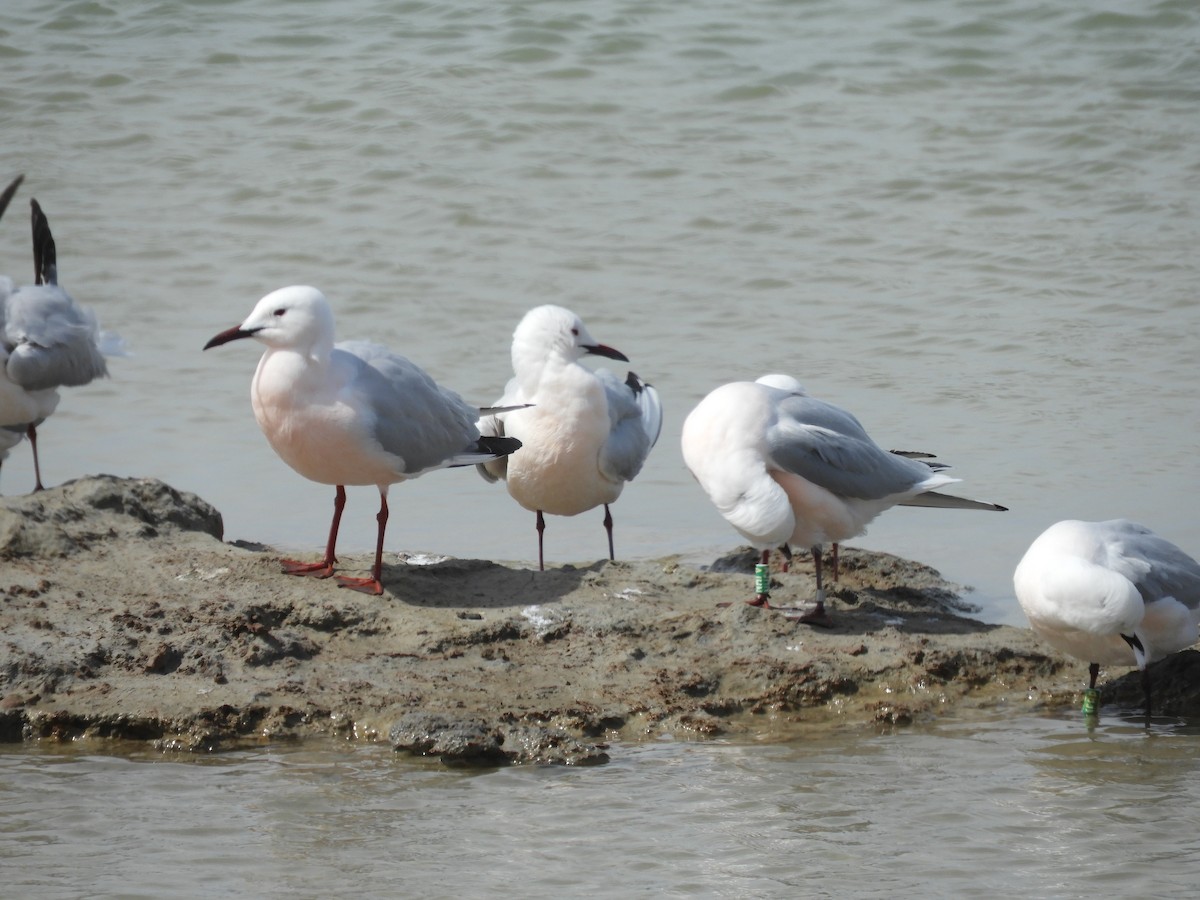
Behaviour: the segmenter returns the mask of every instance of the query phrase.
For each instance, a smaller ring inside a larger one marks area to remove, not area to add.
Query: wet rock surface
[[[704,569],[672,559],[596,563],[537,572],[522,565],[400,554],[385,555],[384,597],[339,589],[333,581],[285,576],[270,548],[221,543],[221,515],[206,502],[154,480],[100,477],[79,480],[32,496],[0,498],[0,741],[93,739],[149,742],[166,750],[213,751],[255,742],[323,735],[389,742],[399,750],[464,765],[604,763],[608,742],[672,735],[679,738],[788,739],[822,728],[891,728],[970,710],[1078,703],[1087,668],[1041,644],[1028,630],[973,621],[959,589],[925,566],[888,555],[842,548],[840,581],[828,592],[834,627],[820,630],[795,621],[787,611],[748,607],[755,553],[744,549]],[[1190,650],[1154,666],[1156,713],[1185,714],[1200,711],[1200,654]],[[772,601],[789,607],[812,602],[812,564],[798,556],[789,572],[773,574]],[[1116,669],[1103,687],[1103,701],[1138,706],[1141,677]],[[371,564],[366,556],[342,558],[341,571],[357,575]]]

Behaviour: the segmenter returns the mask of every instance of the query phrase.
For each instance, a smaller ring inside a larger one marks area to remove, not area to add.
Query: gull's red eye
[[[578,336],[579,332],[578,328],[576,328],[572,327],[571,332],[574,336]]]
[[[276,317],[281,317],[285,314],[286,310],[283,308],[278,308],[272,313]]]

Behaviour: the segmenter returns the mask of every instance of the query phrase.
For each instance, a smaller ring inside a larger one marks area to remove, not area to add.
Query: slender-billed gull
[[[683,423],[681,445],[685,464],[727,521],[763,555],[752,605],[769,606],[765,566],[771,549],[792,545],[811,549],[816,575],[816,607],[800,619],[813,624],[828,624],[821,564],[821,545],[861,535],[875,516],[896,505],[1004,511],[1003,506],[937,493],[937,489],[959,480],[915,459],[879,448],[852,413],[807,395],[789,376],[766,376],[758,382],[734,382],[715,389],[698,404]]]
[[[21,431],[31,442],[35,473],[35,491],[43,489],[37,449],[37,426],[56,410],[59,400],[58,388],[84,385],[108,374],[96,319],[90,311],[80,308],[57,282],[57,261],[55,244],[48,221],[37,201],[32,199],[31,208],[35,284],[17,287],[10,278],[0,277],[0,427],[9,432],[0,439],[0,460],[14,443],[10,435]],[[0,196],[0,216],[24,177],[19,175]]]
[[[266,345],[251,384],[252,407],[259,425],[274,450],[289,466],[310,480],[336,486],[334,514],[323,561],[314,564],[283,559],[284,573],[327,577],[333,574],[337,533],[345,501],[345,485],[377,485],[380,495],[376,550],[371,578],[338,578],[340,586],[381,595],[382,553],[388,510],[388,486],[440,468],[476,464],[512,453],[521,446],[514,438],[481,437],[474,421],[484,412],[438,384],[417,365],[377,344],[361,341],[334,342],[334,318],[328,299],[315,287],[291,285],[264,296],[242,324],[215,335],[203,349],[250,337]]]
[[[529,407],[483,418],[479,424],[482,434],[514,436],[523,442],[522,453],[478,466],[487,481],[506,480],[508,492],[521,506],[536,513],[539,568],[544,569],[544,513],[571,517],[603,504],[610,560],[614,558],[611,504],[621,495],[624,485],[639,473],[662,428],[662,408],[657,391],[631,371],[623,381],[607,370],[592,371],[578,361],[587,354],[628,362],[626,355],[595,340],[577,314],[557,305],[542,305],[529,311],[515,329],[511,354],[514,373],[497,405],[503,407],[525,404]]]
[[[809,396],[803,384],[793,377],[785,374],[774,373],[762,376],[756,382],[793,393]],[[921,460],[925,465],[934,470],[949,469],[949,465],[937,461],[934,454],[922,451],[891,449],[891,453],[908,458]],[[834,540],[831,544],[831,557],[832,577],[835,582],[839,580],[839,543]],[[788,571],[792,559],[790,547],[786,544],[780,548],[785,556],[783,570]]]
[[[1063,520],[1047,528],[1030,546],[1014,572],[1015,594],[1035,633],[1057,649],[1089,663],[1089,686],[1085,698],[1085,712],[1096,711],[1096,682],[1100,665],[1136,666],[1142,673],[1147,717],[1151,709],[1149,664],[1195,644],[1200,637],[1200,564],[1181,549],[1144,526],[1122,519],[1097,522]]]

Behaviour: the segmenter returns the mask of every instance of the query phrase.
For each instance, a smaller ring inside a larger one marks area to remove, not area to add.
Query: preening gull
[[[1003,511],[1003,506],[939,493],[937,489],[958,480],[921,461],[879,448],[851,412],[809,396],[791,377],[772,375],[755,382],[734,382],[715,389],[694,408],[683,424],[681,446],[685,463],[725,519],[767,559],[771,549],[792,545],[811,549],[816,571],[816,608],[800,618],[807,623],[828,625],[821,562],[821,545],[861,535],[875,516],[896,505]],[[752,605],[769,606],[765,583],[759,583]]]
[[[803,384],[792,376],[777,373],[761,376],[756,382],[778,388],[789,392],[808,396],[807,391]],[[937,461],[934,454],[922,451],[892,449],[888,452],[908,458],[921,460],[925,465],[934,470],[949,468],[947,464]],[[839,576],[839,542],[831,541],[832,578],[836,582]],[[792,559],[790,547],[786,544],[780,548],[785,556],[784,571],[788,570]]]
[[[1149,664],[1195,644],[1200,637],[1200,564],[1178,547],[1144,526],[1122,519],[1097,522],[1065,520],[1050,526],[1033,542],[1014,571],[1015,594],[1035,633],[1059,650],[1089,663],[1089,684],[1084,711],[1095,712],[1097,679],[1100,665],[1137,666],[1142,673],[1147,717],[1152,709]]]
[[[250,337],[266,345],[251,384],[251,403],[259,425],[274,450],[289,466],[310,480],[336,486],[334,514],[323,561],[314,564],[283,559],[284,573],[327,577],[333,574],[337,533],[345,501],[345,485],[377,485],[381,497],[373,575],[366,578],[338,577],[339,585],[370,593],[382,594],[382,552],[388,512],[388,486],[440,468],[477,464],[510,454],[521,446],[514,438],[481,436],[474,422],[487,411],[468,404],[455,393],[440,386],[417,365],[379,345],[363,341],[334,342],[334,318],[328,299],[313,286],[290,286],[264,296],[242,324],[215,335],[203,349]]]
[[[571,517],[603,504],[610,560],[615,559],[610,506],[639,472],[661,431],[662,409],[657,390],[630,371],[624,381],[607,370],[592,371],[578,361],[587,354],[628,362],[626,355],[595,340],[577,314],[559,306],[545,304],[527,312],[514,332],[511,354],[514,374],[496,406],[529,406],[483,418],[478,424],[482,434],[517,437],[522,443],[521,453],[479,465],[480,472],[488,481],[505,480],[509,494],[523,507],[536,513],[539,569],[544,569],[544,513]]]
[[[0,428],[6,432],[0,439],[0,461],[7,455],[7,450],[26,435],[31,443],[35,472],[35,491],[43,489],[37,450],[37,426],[56,410],[59,400],[58,388],[84,385],[108,374],[96,319],[90,311],[80,308],[57,282],[56,246],[46,216],[35,198],[31,206],[35,284],[17,287],[11,279],[0,275]],[[24,178],[19,175],[0,196],[0,216]]]

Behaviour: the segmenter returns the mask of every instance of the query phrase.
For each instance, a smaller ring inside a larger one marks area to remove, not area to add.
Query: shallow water
[[[885,446],[935,451],[964,481],[960,493],[1010,505],[1004,515],[893,509],[855,543],[916,558],[973,587],[986,620],[1020,623],[1010,573],[1032,538],[1056,519],[1129,516],[1200,553],[1195,464],[1200,197],[1200,10],[1187,1],[1084,6],[1024,0],[774,0],[435,3],[358,0],[332,4],[255,0],[8,0],[0,25],[0,180],[23,170],[28,181],[0,227],[0,272],[30,276],[25,199],[37,196],[57,235],[62,282],[131,345],[106,382],[67,392],[41,437],[48,482],[99,472],[155,476],[209,499],[226,515],[227,536],[317,552],[323,543],[332,491],[291,474],[257,433],[246,394],[257,350],[242,343],[201,354],[207,337],[241,320],[261,294],[286,283],[317,283],[334,299],[342,337],[371,336],[398,348],[473,401],[493,401],[508,377],[508,336],[527,307],[552,301],[572,307],[663,393],[668,423],[646,469],[614,507],[618,555],[712,558],[738,541],[683,469],[677,442],[685,412],[718,383],[784,370],[855,413]],[[373,748],[327,756],[272,750],[193,763],[6,752],[5,855],[21,850],[20,877],[46,894],[73,895],[89,878],[109,895],[220,894],[248,883],[260,895],[415,879],[431,894],[466,870],[480,889],[535,878],[542,894],[585,880],[618,892],[891,894],[921,884],[934,893],[1017,891],[1066,896],[1102,888],[1171,894],[1195,868],[1194,730],[1106,725],[1090,737],[1070,718],[1031,718],[785,747],[668,744],[621,749],[613,766],[586,772],[523,770],[466,776],[403,762]],[[536,552],[532,517],[468,470],[436,473],[393,489],[388,548],[526,561]],[[605,551],[599,514],[549,522],[550,561],[593,561]],[[373,546],[375,491],[351,490],[342,550]],[[4,463],[0,490],[21,493],[33,482],[27,446]],[[132,830],[114,838],[112,809]]]
[[[667,742],[613,746],[611,764],[591,769],[528,767],[468,773],[398,756],[379,746],[277,747],[196,759],[137,754],[122,758],[35,747],[0,750],[0,854],[7,890],[25,896],[218,897],[365,896],[704,896],[708,897],[893,896],[1192,896],[1200,870],[1200,763],[1195,752],[1200,724],[1161,719],[1147,732],[1136,715],[1110,710],[1090,729],[1077,714],[1031,715],[1014,710],[1003,716],[874,734],[830,735],[787,746]]]

